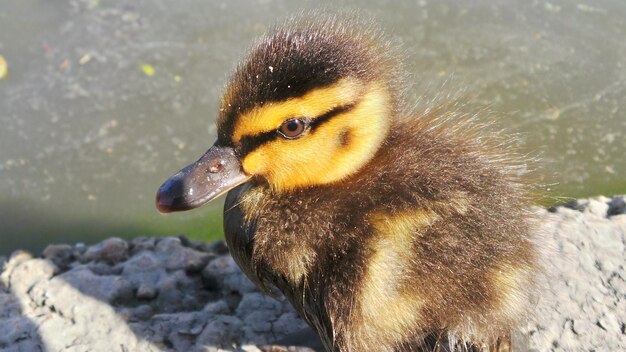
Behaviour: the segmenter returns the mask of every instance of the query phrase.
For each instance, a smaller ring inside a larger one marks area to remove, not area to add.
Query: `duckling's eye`
[[[307,123],[300,119],[294,118],[296,119],[290,119],[283,122],[278,131],[282,136],[288,139],[295,139],[300,137],[306,129]]]

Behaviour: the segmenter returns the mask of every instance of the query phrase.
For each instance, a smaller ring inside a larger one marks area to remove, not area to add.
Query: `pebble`
[[[607,217],[609,206],[606,202],[604,202],[597,200],[593,199],[588,202],[588,203],[586,207],[585,212],[588,213],[595,215],[599,217]]]
[[[624,214],[626,213],[626,200],[625,196],[617,196],[612,199],[608,204],[609,207],[608,212],[608,216],[613,216],[617,215]]]
[[[141,285],[137,290],[136,296],[138,299],[142,299],[149,300],[154,299],[157,295],[158,292],[156,288],[145,285]]]
[[[74,254],[74,247],[66,244],[53,244],[46,247],[43,252],[43,257],[53,262],[60,268],[65,268],[75,259]]]
[[[103,261],[112,264],[118,263],[128,258],[129,243],[119,238],[114,238],[107,239],[96,245],[89,247],[86,252],[82,256],[82,261]]]

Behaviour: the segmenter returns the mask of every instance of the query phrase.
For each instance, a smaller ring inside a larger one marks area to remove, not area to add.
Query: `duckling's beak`
[[[188,210],[198,207],[214,199],[231,189],[247,181],[250,177],[243,172],[240,161],[232,148],[214,145],[196,162],[186,167],[170,178],[159,188],[156,198],[156,204],[159,211],[163,213]]]

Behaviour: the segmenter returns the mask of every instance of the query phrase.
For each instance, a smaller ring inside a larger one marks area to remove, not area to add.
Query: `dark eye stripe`
[[[241,139],[239,144],[236,149],[238,156],[243,157],[259,147],[279,137],[283,137],[275,130],[268,131],[252,136],[243,136]],[[315,133],[315,130],[333,117],[350,111],[356,106],[356,103],[340,106],[334,108],[313,120],[309,120],[308,128],[310,129],[310,133]],[[308,118],[299,118],[303,120],[308,120]]]
[[[246,136],[242,137],[239,144],[236,148],[236,152],[240,158],[244,156],[266,143],[273,140],[277,137],[277,131],[268,131],[252,136]]]
[[[310,121],[310,125],[313,130],[329,120],[334,116],[348,112],[355,107],[356,103],[350,104],[336,107],[315,119]]]

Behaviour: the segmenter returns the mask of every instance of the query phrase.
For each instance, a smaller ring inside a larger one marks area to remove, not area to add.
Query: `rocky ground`
[[[113,237],[91,247],[80,245],[50,245],[39,258],[22,251],[0,260],[0,351],[312,351],[304,347],[282,347],[271,344],[306,328],[286,301],[272,299],[262,294],[244,277],[228,254],[224,243],[203,244],[176,237],[164,238],[137,238],[130,243]],[[535,316],[513,336],[518,350],[539,351],[611,351],[626,350],[626,206],[624,197],[582,200],[548,210],[540,210],[546,245],[556,252],[549,257],[550,277],[535,306]]]
[[[549,275],[534,310],[534,317],[520,332],[518,340],[526,350],[535,351],[626,351],[626,204],[624,195],[610,199],[603,197],[576,201],[542,212],[542,223],[546,236],[546,246],[551,246],[552,254],[547,258]]]

